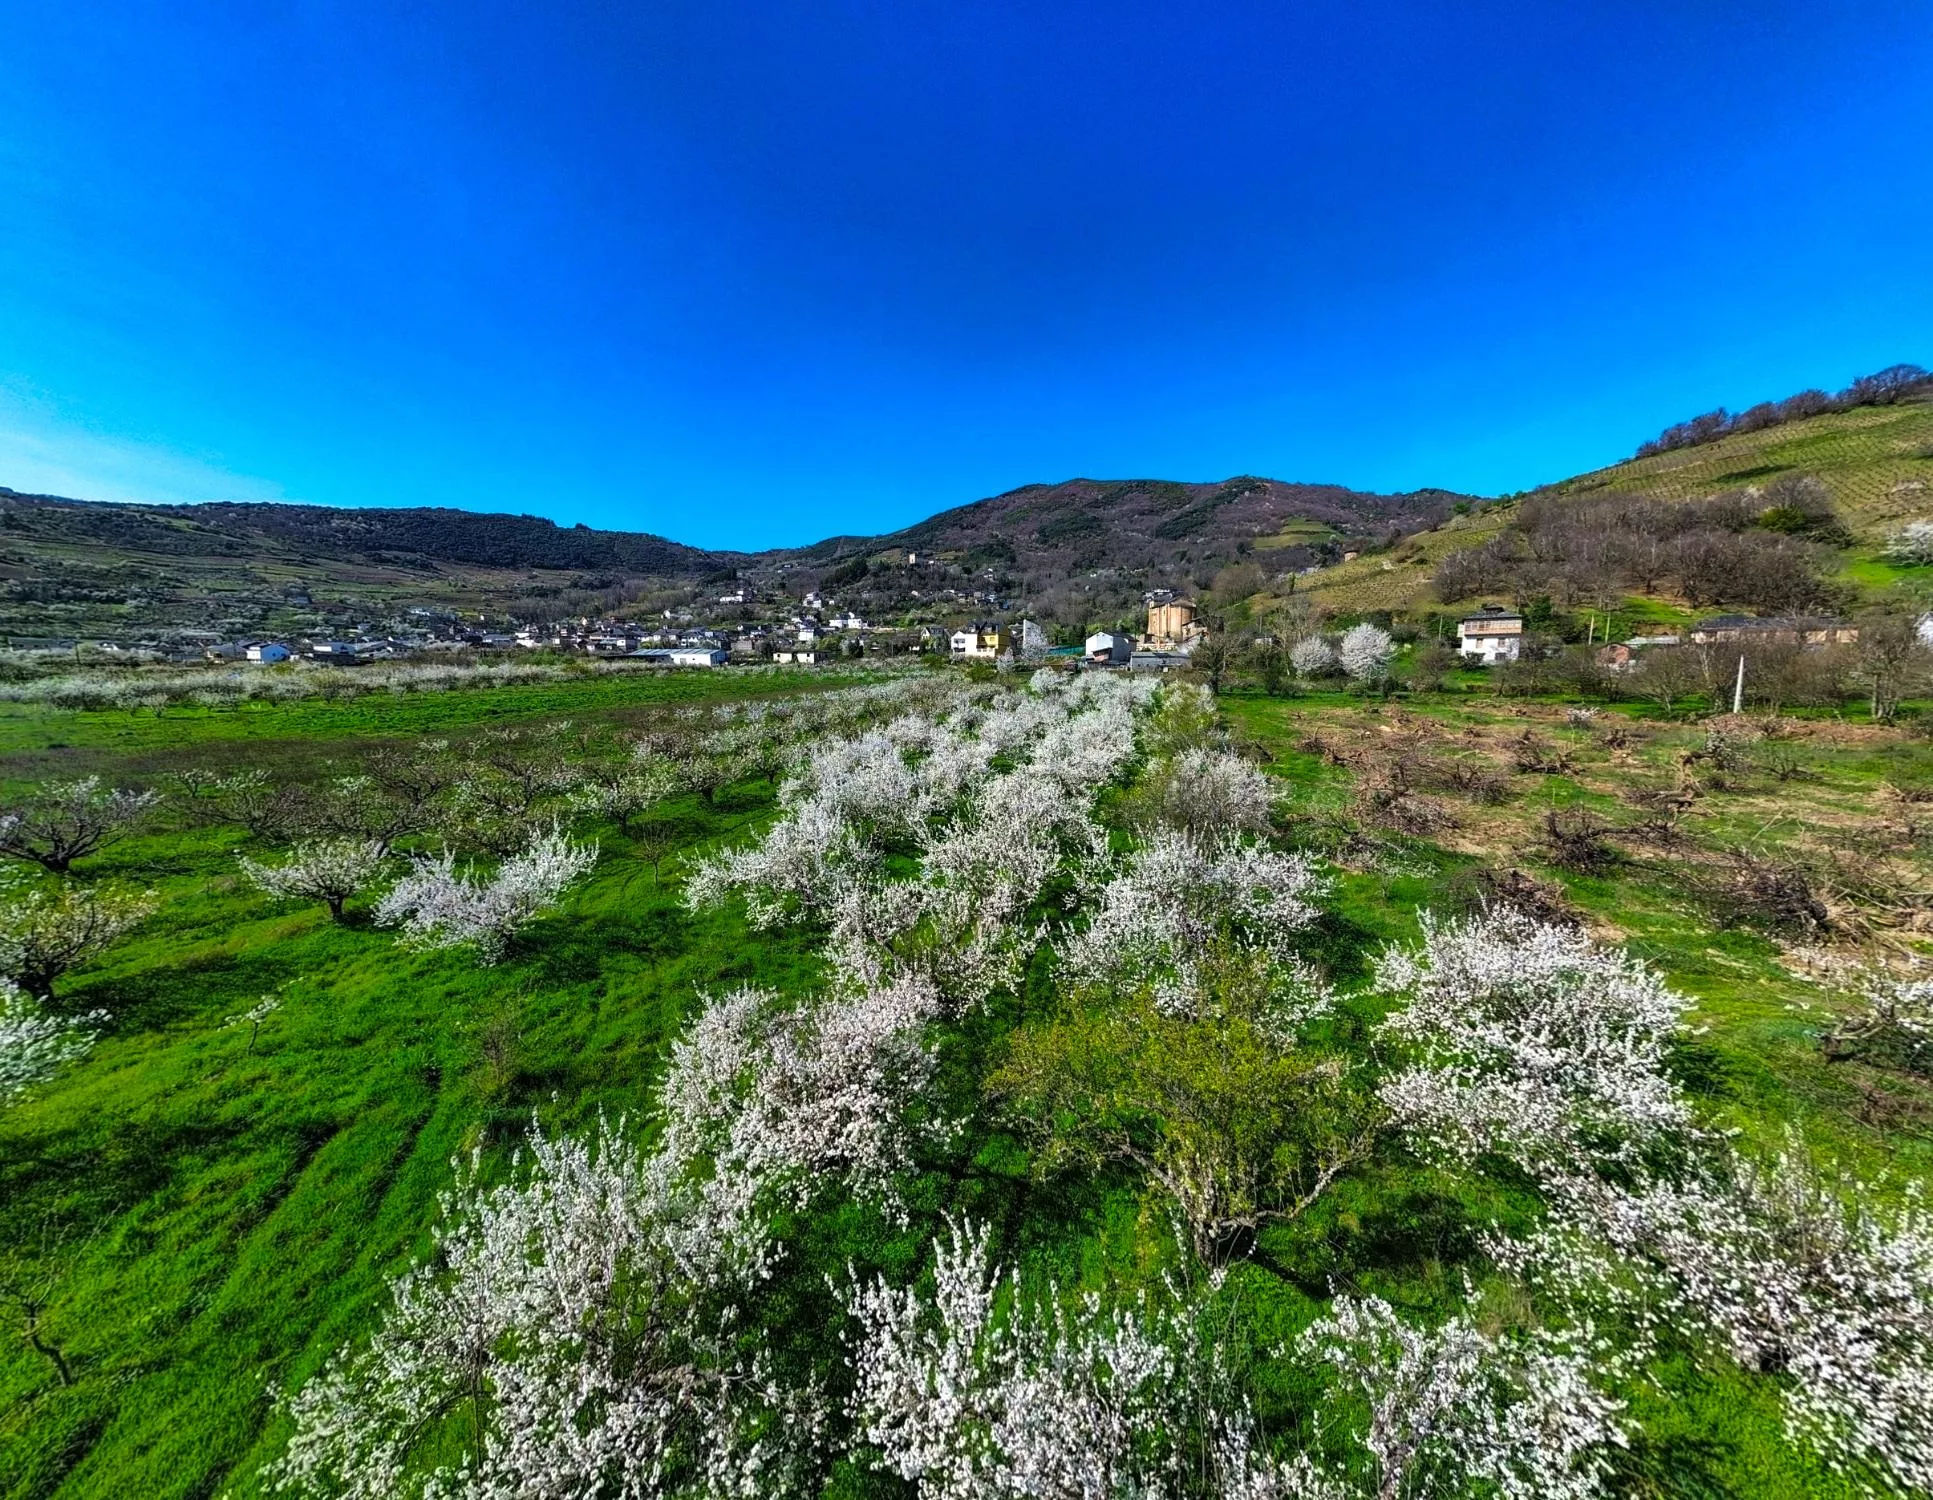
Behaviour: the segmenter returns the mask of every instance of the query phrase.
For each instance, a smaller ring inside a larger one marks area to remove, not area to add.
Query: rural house
[[[1695,644],[1738,643],[1793,644],[1805,646],[1843,645],[1857,643],[1858,627],[1843,621],[1825,617],[1786,616],[1761,618],[1730,614],[1711,617],[1692,626],[1690,639]]]
[[[953,631],[950,643],[952,656],[957,659],[994,659],[1009,647],[1005,626],[984,622],[976,622]]]
[[[1467,661],[1476,661],[1488,667],[1499,661],[1516,661],[1520,655],[1524,624],[1522,615],[1498,605],[1487,605],[1475,613],[1464,617],[1458,623],[1459,654]]]

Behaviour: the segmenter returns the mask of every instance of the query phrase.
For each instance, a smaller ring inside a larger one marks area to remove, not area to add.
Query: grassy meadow
[[[775,807],[772,781],[752,778],[657,806],[633,837],[594,819],[579,826],[602,847],[596,870],[490,968],[462,952],[414,952],[372,924],[363,899],[338,926],[321,906],[271,901],[237,874],[246,834],[163,819],[79,867],[81,879],[152,886],[162,903],[132,937],[60,984],[61,1007],[113,1016],[95,1050],[0,1118],[0,1237],[46,1304],[39,1331],[71,1365],[71,1385],[10,1321],[0,1342],[0,1498],[205,1500],[258,1493],[256,1471],[287,1437],[273,1400],[373,1326],[391,1277],[424,1253],[453,1158],[480,1152],[486,1174],[503,1172],[530,1122],[581,1130],[602,1115],[645,1129],[669,1042],[706,994],[749,983],[793,995],[819,982],[817,935],[801,927],[754,933],[738,908],[694,914],[681,903],[680,870],[693,855],[759,829]],[[1824,990],[1801,977],[1808,950],[1822,944],[1915,951],[1933,915],[1929,870],[1933,743],[1898,729],[1821,716],[1769,726],[1729,722],[1715,761],[1709,731],[1624,705],[1580,718],[1563,705],[1455,691],[1378,703],[1336,694],[1224,697],[1224,728],[1281,786],[1278,838],[1330,860],[1337,887],[1312,943],[1333,981],[1360,988],[1381,945],[1416,937],[1419,912],[1468,905],[1475,869],[1520,869],[1575,909],[1593,934],[1643,957],[1695,1002],[1696,1029],[1672,1064],[1696,1102],[1754,1142],[1776,1148],[1789,1130],[1885,1186],[1933,1172],[1933,1087],[1907,1074],[1821,1055]],[[1039,964],[1024,986],[948,1032],[941,1081],[969,1120],[965,1144],[926,1165],[902,1224],[854,1206],[788,1224],[787,1347],[807,1359],[837,1319],[826,1281],[852,1262],[910,1275],[947,1210],[993,1222],[1009,1257],[1066,1285],[1119,1291],[1190,1274],[1157,1205],[1125,1169],[1043,1179],[1029,1170],[1028,1147],[980,1107],[979,1082],[1013,1026],[1052,1003]],[[380,745],[558,720],[628,729],[724,695],[806,693],[811,680],[685,675],[227,709],[0,712],[0,774],[12,788],[57,774],[144,785],[189,765],[312,777]],[[1390,1154],[1351,1174],[1302,1221],[1264,1232],[1228,1275],[1232,1334],[1287,1423],[1312,1396],[1269,1358],[1339,1286],[1378,1293],[1420,1314],[1456,1305],[1480,1226],[1524,1212],[1511,1183],[1461,1181]],[[1776,1383],[1685,1357],[1662,1385],[1631,1386],[1647,1435],[1618,1457],[1615,1493],[1774,1500],[1858,1492],[1782,1439]],[[1736,848],[1809,870],[1829,921],[1818,934],[1767,926],[1717,905]],[[1597,815],[1603,863],[1580,873],[1541,843],[1551,814]],[[1379,804],[1367,792],[1423,761],[1471,766],[1481,796],[1403,786]],[[911,1493],[897,1481],[841,1463],[826,1493],[846,1497]],[[1646,789],[1689,789],[1671,820],[1632,799]],[[1860,873],[1882,868],[1890,894],[1883,902]]]

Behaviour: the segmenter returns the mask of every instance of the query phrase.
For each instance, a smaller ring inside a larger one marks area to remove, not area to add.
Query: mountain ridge
[[[1384,495],[1335,485],[1240,475],[1218,481],[1072,479],[1035,483],[942,510],[898,530],[874,534],[839,533],[810,544],[752,550],[703,548],[652,532],[564,524],[526,512],[486,511],[450,506],[331,506],[304,502],[226,501],[168,503],[94,500],[0,488],[0,528],[22,530],[21,511],[66,518],[50,527],[74,540],[98,540],[165,555],[231,550],[253,536],[334,555],[389,560],[412,554],[434,561],[489,567],[557,569],[622,568],[641,573],[682,576],[777,562],[830,560],[895,546],[970,547],[993,533],[1015,540],[1002,523],[1031,521],[1025,540],[1044,550],[1084,554],[1094,550],[1086,539],[1113,526],[1124,539],[1177,543],[1263,537],[1296,520],[1322,522],[1341,535],[1384,531],[1474,497],[1436,488]]]

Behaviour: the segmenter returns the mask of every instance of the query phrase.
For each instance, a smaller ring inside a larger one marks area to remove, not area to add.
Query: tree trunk
[[[29,1310],[26,1316],[26,1337],[31,1346],[54,1365],[61,1385],[70,1388],[74,1383],[71,1369],[62,1351],[56,1346],[44,1342],[39,1335],[37,1311]]]

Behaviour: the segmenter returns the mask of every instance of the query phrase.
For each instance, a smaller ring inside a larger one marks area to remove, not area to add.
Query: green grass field
[[[644,1120],[669,1041],[705,993],[748,982],[800,994],[817,982],[816,933],[752,933],[737,912],[694,916],[679,901],[678,859],[760,825],[774,788],[750,779],[707,801],[684,796],[653,814],[679,850],[659,869],[608,825],[596,873],[489,969],[462,953],[411,953],[352,905],[350,924],[269,900],[237,878],[234,830],[159,831],[123,843],[87,865],[87,877],[152,884],[163,904],[135,937],[62,985],[62,1004],[116,1017],[94,1052],[0,1120],[0,1237],[53,1267],[45,1329],[74,1367],[70,1385],[8,1325],[0,1351],[0,1497],[245,1497],[284,1436],[271,1400],[373,1325],[388,1278],[423,1253],[453,1158],[476,1150],[500,1173],[531,1120],[578,1129],[602,1115]],[[1700,1104],[1756,1141],[1775,1145],[1789,1126],[1871,1177],[1933,1172],[1933,1093],[1922,1082],[1821,1059],[1814,1021],[1792,1007],[1819,1002],[1769,935],[1715,928],[1670,861],[1631,857],[1603,876],[1573,877],[1541,863],[1530,843],[1546,806],[1616,806],[1619,783],[1663,776],[1703,731],[1623,711],[1638,738],[1619,748],[1550,707],[1456,694],[1389,708],[1331,696],[1224,699],[1228,726],[1268,756],[1292,839],[1342,818],[1359,776],[1309,748],[1309,737],[1442,736],[1503,762],[1509,738],[1529,728],[1568,749],[1574,765],[1562,776],[1515,775],[1504,803],[1457,808],[1458,825],[1429,840],[1391,837],[1377,856],[1345,859],[1320,941],[1334,978],[1359,982],[1376,947],[1415,936],[1418,911],[1444,903],[1459,871],[1480,862],[1516,864],[1562,884],[1599,934],[1644,956],[1695,1002],[1700,1034],[1680,1048],[1678,1073]],[[187,763],[288,769],[400,739],[561,718],[625,723],[735,686],[695,675],[213,711],[0,715],[0,774],[13,781],[81,770],[142,782]],[[966,1208],[991,1221],[1028,1271],[1108,1290],[1151,1284],[1178,1266],[1159,1213],[1125,1172],[1039,1181],[1019,1141],[978,1118],[965,1151],[920,1179],[906,1227],[852,1210],[788,1228],[800,1264],[796,1338],[824,1338],[829,1306],[823,1280],[849,1262],[912,1267],[942,1210]],[[1350,1177],[1306,1222],[1270,1232],[1230,1277],[1243,1346],[1263,1358],[1337,1286],[1379,1291],[1412,1310],[1450,1306],[1479,1224],[1510,1200],[1388,1161]],[[1685,1362],[1665,1390],[1633,1389],[1649,1436],[1620,1459],[1620,1493],[1772,1500],[1854,1492],[1782,1440],[1775,1382]],[[1821,829],[1865,827],[1882,784],[1933,784],[1933,746],[1902,732],[1825,726],[1797,741],[1805,774],[1703,796],[1687,830],[1697,849],[1753,836],[1766,849],[1799,849]],[[958,1102],[970,1106],[1001,1037],[1040,997],[1025,993],[958,1027],[945,1051]],[[839,1468],[830,1495],[905,1494],[878,1476]],[[258,1025],[234,1019],[267,997],[280,1002]]]

